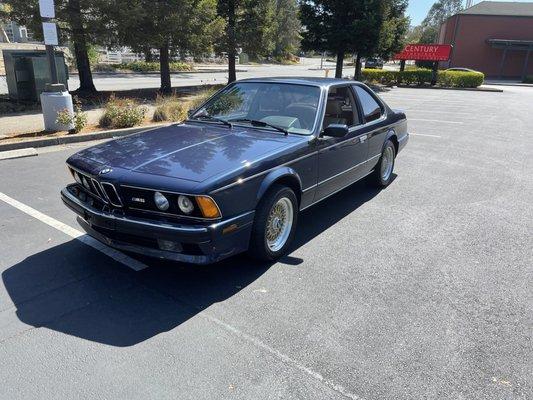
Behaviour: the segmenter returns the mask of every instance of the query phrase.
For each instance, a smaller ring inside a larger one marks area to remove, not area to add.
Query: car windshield
[[[320,95],[319,87],[295,84],[256,82],[240,82],[229,86],[215,96],[195,112],[190,118],[206,121],[224,120],[237,125],[247,125],[277,131],[300,134],[310,134],[314,128]]]

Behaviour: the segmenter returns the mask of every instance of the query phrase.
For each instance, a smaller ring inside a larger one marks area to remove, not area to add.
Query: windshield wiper
[[[235,122],[249,122],[252,126],[268,127],[272,128],[284,133],[285,135],[289,135],[289,131],[281,127],[274,125],[268,123],[263,121],[251,119],[243,118],[239,118],[235,119],[231,119],[230,121]]]
[[[205,119],[214,121],[219,122],[227,126],[231,129],[233,126],[234,125],[230,122],[224,119],[208,115],[200,115],[192,118],[192,120],[201,119]]]

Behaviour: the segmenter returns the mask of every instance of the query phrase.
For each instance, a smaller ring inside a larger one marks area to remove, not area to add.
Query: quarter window
[[[354,86],[354,88],[360,101],[364,116],[366,122],[370,122],[376,120],[380,118],[382,114],[382,108],[369,92],[363,88],[359,86]]]
[[[325,128],[333,124],[341,124],[349,126],[360,124],[357,111],[353,98],[353,94],[348,86],[342,86],[340,87],[333,87],[329,89],[326,107],[323,128]]]

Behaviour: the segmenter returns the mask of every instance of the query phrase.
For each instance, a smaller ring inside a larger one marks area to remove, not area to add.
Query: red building
[[[500,78],[522,78],[528,75],[533,75],[533,25],[533,3],[483,1],[447,19],[441,26],[439,38],[439,43],[453,45],[450,61],[441,63],[441,67],[466,67],[484,72],[487,77]]]

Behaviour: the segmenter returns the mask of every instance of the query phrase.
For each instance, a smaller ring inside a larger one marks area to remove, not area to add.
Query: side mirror
[[[348,134],[349,130],[348,126],[345,124],[331,124],[323,130],[323,132],[322,136],[335,137],[339,138],[344,136]]]

